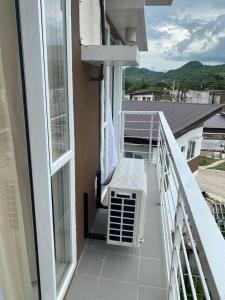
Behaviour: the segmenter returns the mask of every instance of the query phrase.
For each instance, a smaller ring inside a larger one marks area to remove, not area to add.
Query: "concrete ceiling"
[[[174,0],[145,0],[145,5],[157,6],[158,5],[171,5],[173,1]]]
[[[136,43],[140,51],[148,51],[147,41],[147,37],[145,17],[145,0],[106,0],[106,12],[108,16],[112,22],[114,26],[124,41],[125,39],[125,29],[130,27],[131,28],[136,28],[137,36],[137,41]]]

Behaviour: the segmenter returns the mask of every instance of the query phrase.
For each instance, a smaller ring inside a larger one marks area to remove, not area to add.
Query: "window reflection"
[[[57,0],[45,0],[47,43],[48,74],[50,108],[51,128],[52,152],[53,162],[69,149],[69,133],[68,114],[67,83],[66,42],[65,15],[65,9],[64,7],[65,1]]]

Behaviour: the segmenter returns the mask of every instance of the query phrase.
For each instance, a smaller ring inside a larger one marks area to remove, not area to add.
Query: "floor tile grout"
[[[107,247],[103,258],[101,269],[100,272],[100,277],[97,283],[97,290],[98,290],[100,286],[100,282],[102,275],[104,265],[107,253]]]
[[[76,273],[79,275],[81,275],[89,278],[98,279],[104,279],[110,281],[118,282],[119,283],[131,285],[139,287],[148,287],[156,289],[165,290],[166,290],[166,288],[144,284],[134,283],[132,282],[119,280],[107,277],[101,276],[96,276],[80,273]]]
[[[130,289],[128,285],[132,286],[132,291],[135,293],[133,297],[137,300],[142,299],[142,295],[149,291],[153,290],[153,295],[155,290],[157,294],[161,295],[159,291],[165,292],[167,289],[162,276],[165,271],[165,256],[163,250],[157,253],[158,247],[163,247],[163,242],[162,230],[154,236],[148,235],[144,237],[149,240],[144,248],[141,244],[140,248],[132,251],[128,249],[131,253],[125,253],[124,247],[121,248],[122,254],[119,249],[113,250],[111,244],[109,248],[106,242],[91,243],[87,239],[77,266],[76,275],[80,276],[84,276],[88,278],[94,278],[93,281],[94,285],[92,288],[93,293],[95,288],[97,300],[100,296],[99,291],[103,290],[107,287],[113,288],[118,282],[118,287],[121,287],[125,293]],[[145,216],[145,224],[153,227],[147,228],[147,232],[154,233],[158,231],[153,229],[162,228],[162,221],[161,217],[162,211],[155,201],[156,198],[159,197],[158,192],[159,186],[154,184],[148,190],[148,195],[146,203],[146,208],[154,215],[149,217]],[[98,252],[105,252],[101,255],[97,254],[96,255],[101,257],[98,260],[98,269],[94,269],[94,273],[91,264],[91,269],[82,269],[86,272],[95,274],[99,274],[98,276],[80,273],[78,270],[85,253],[92,250]],[[133,265],[132,270],[133,274],[131,277],[129,272],[125,272],[126,275],[118,276],[117,268],[112,272],[107,270],[110,265],[109,264],[112,258],[112,262],[117,260],[117,256],[111,257],[109,255],[119,255],[118,260],[122,262],[127,261],[123,266]],[[160,278],[158,281],[154,279],[154,265],[159,269]],[[160,257],[150,257],[142,256],[142,254],[152,255],[151,253],[155,254]],[[153,170],[148,176],[154,176],[156,170]],[[151,245],[153,243],[157,242],[153,251]],[[131,258],[125,260],[122,256]],[[141,289],[144,288],[150,288],[145,291]],[[153,269],[147,270],[153,265]],[[107,293],[104,299],[108,299]],[[149,299],[153,299],[151,295],[149,295]],[[159,286],[154,286],[155,284],[159,284]],[[84,287],[84,294],[86,291]],[[102,282],[101,280],[106,280]]]

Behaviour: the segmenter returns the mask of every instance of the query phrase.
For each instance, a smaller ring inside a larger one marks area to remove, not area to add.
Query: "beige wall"
[[[81,44],[86,45],[99,45],[101,42],[101,30],[100,13],[100,9],[99,0],[81,0],[79,6],[80,18],[79,22],[80,26],[80,32]]]
[[[85,192],[89,194],[89,226],[93,223],[95,212],[95,181],[96,173],[99,169],[100,137],[100,82],[91,80],[93,68],[91,65],[81,62],[80,55],[81,49],[79,41],[80,36],[79,29],[79,1],[77,0],[72,1],[72,21],[73,65],[73,83],[74,105],[75,131],[76,181],[76,208],[77,230],[77,240],[78,256],[80,256],[84,243],[84,223],[83,196]],[[89,2],[97,2],[93,0]]]

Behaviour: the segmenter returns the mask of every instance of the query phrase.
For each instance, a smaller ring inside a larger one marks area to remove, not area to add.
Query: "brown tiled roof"
[[[192,129],[196,128],[204,123],[208,119],[217,113],[221,111],[224,105],[202,104],[183,103],[173,102],[157,102],[143,101],[123,100],[123,111],[161,111],[163,112],[174,135],[177,138],[181,136]],[[126,118],[125,132],[125,136],[129,137],[149,139],[149,116],[145,115],[131,115]],[[147,121],[142,123],[134,121],[142,121],[140,120]]]

